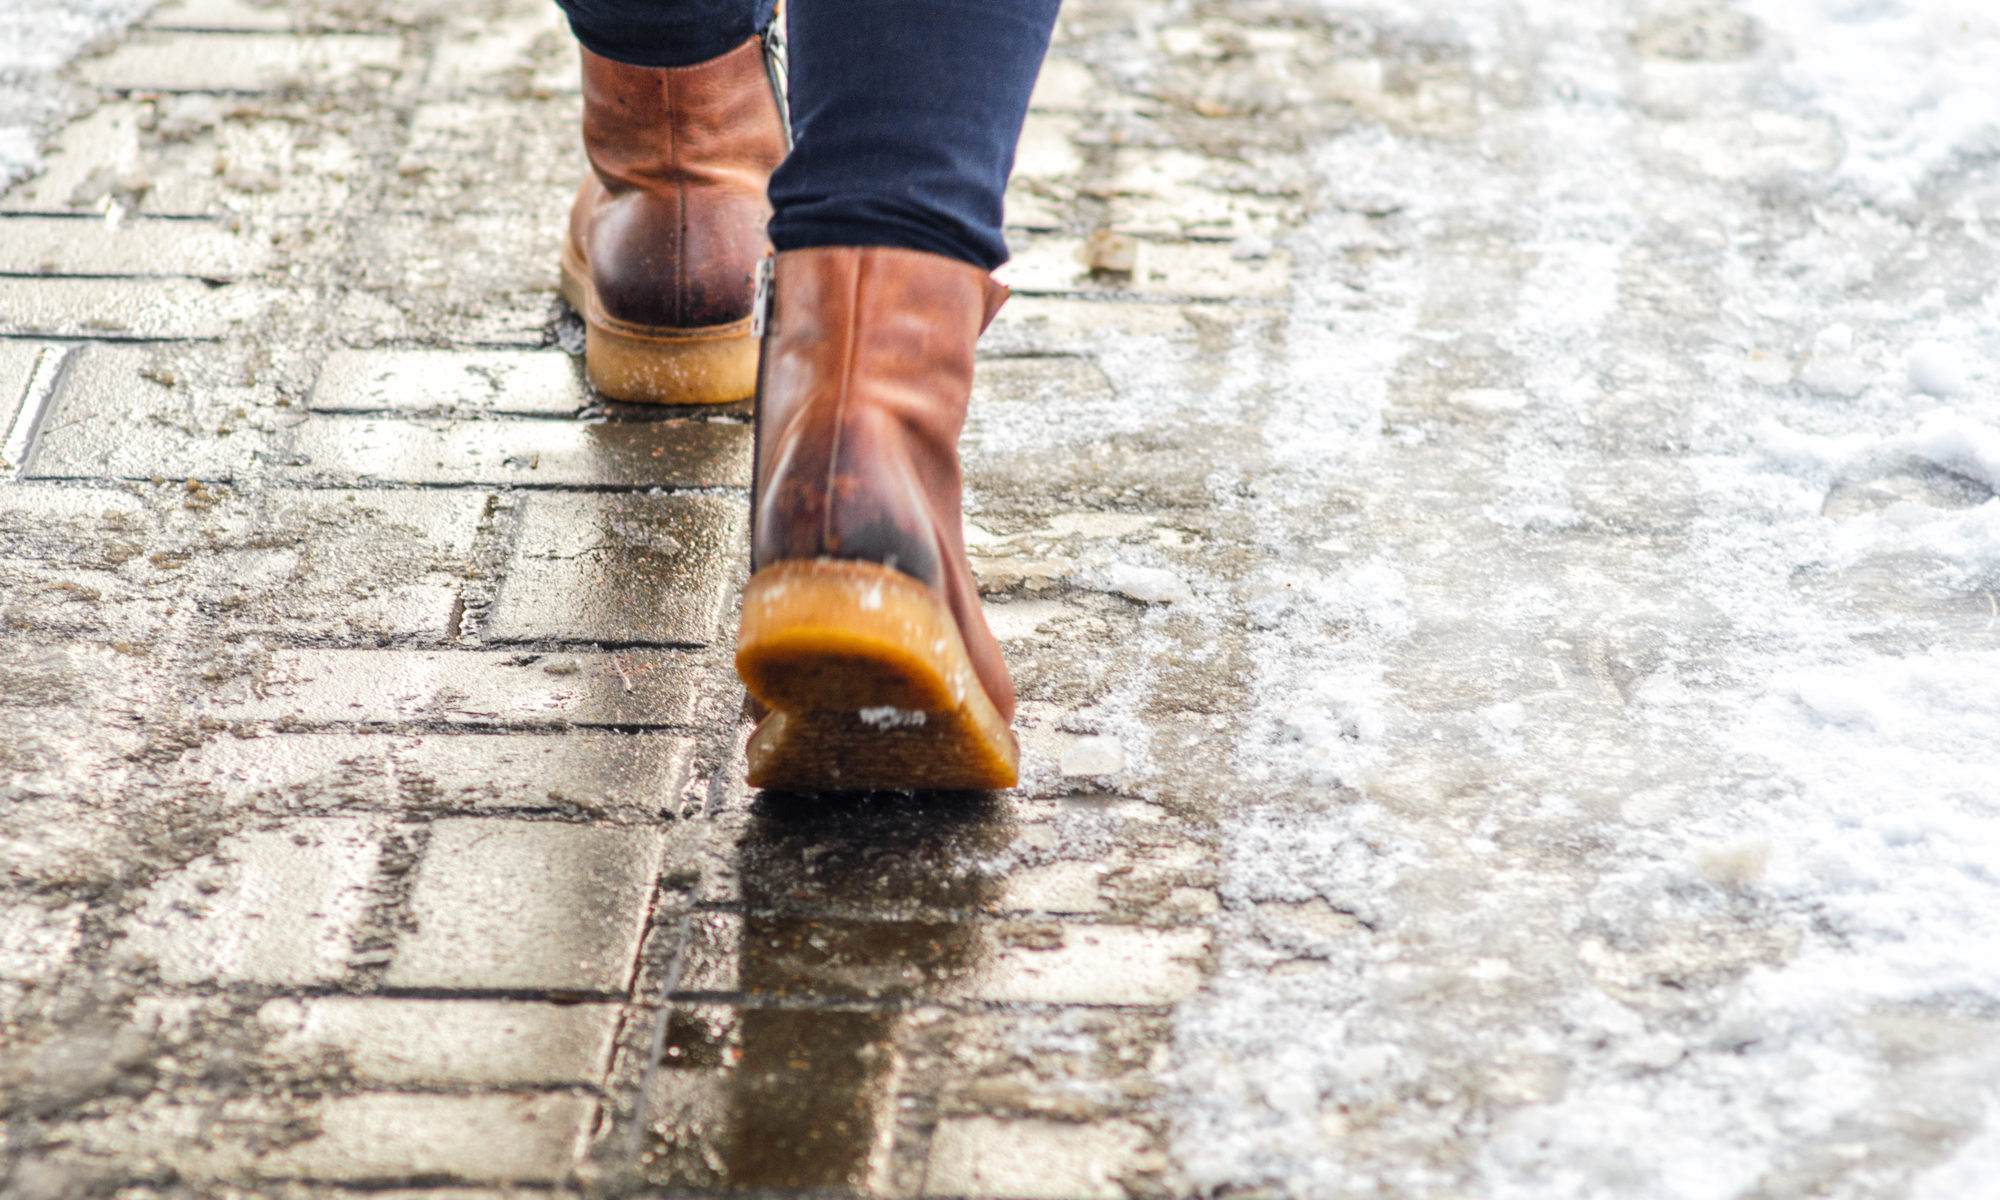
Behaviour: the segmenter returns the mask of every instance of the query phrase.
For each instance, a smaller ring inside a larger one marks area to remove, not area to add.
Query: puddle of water
[[[982,940],[969,917],[1000,883],[977,866],[1012,838],[1012,819],[990,795],[822,798],[767,794],[759,799],[736,856],[743,915],[734,949],[738,994],[730,1004],[679,1004],[670,1015],[648,1092],[649,1147],[643,1159],[648,1179],[659,1186],[864,1189],[887,1179],[896,1133],[900,1068],[897,1041],[908,1005],[944,996],[979,967]]]

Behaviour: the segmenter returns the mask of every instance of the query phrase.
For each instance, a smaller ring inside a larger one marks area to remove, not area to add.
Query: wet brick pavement
[[[740,783],[740,695],[725,660],[747,529],[748,411],[639,410],[604,404],[585,387],[553,289],[556,239],[579,168],[573,48],[543,0],[277,9],[219,0],[168,0],[119,44],[71,71],[99,103],[57,134],[44,172],[0,198],[0,421],[10,432],[0,490],[0,765],[6,768],[0,906],[0,1165],[22,1197],[412,1189],[454,1198],[500,1188],[1090,1197],[1177,1192],[1161,1108],[1171,1006],[1199,988],[1211,961],[1212,868],[1195,810],[1118,788],[1125,752],[1088,714],[1114,659],[1055,648],[1112,645],[1132,629],[1137,601],[1071,587],[1059,544],[1102,526],[1122,535],[1200,502],[1201,475],[1171,447],[1109,443],[1087,462],[1031,465],[998,435],[970,459],[975,503],[1033,539],[984,538],[979,570],[1020,669],[1030,777],[1015,795],[813,803],[747,795]],[[1233,255],[1230,238],[1283,218],[1283,197],[1238,208],[1216,192],[1192,240],[1163,202],[1137,276],[1080,267],[1081,239],[1165,179],[1107,133],[1134,98],[1079,55],[1119,6],[1074,4],[1034,108],[1010,205],[1017,296],[988,341],[976,409],[1011,422],[1114,392],[1088,347],[1129,328],[1186,342],[1261,320],[1288,285],[1283,254]]]
[[[1011,794],[809,802],[741,787],[742,697],[726,661],[744,554],[749,414],[607,406],[580,382],[576,326],[555,301],[557,239],[578,173],[576,53],[548,0],[168,0],[68,76],[88,110],[53,135],[44,173],[0,196],[0,1185],[10,1199],[660,1195],[1632,1200],[1983,1199],[1998,1156],[1995,892],[1994,368],[1903,370],[1912,342],[1955,339],[1999,364],[2000,176],[1963,61],[1980,8],[1955,33],[1897,17],[1900,0],[1483,0],[1354,6],[1299,0],[1067,0],[1007,201],[1015,296],[986,336],[965,447],[968,547],[1021,692],[1024,786]],[[1879,18],[1930,86],[1982,141],[1904,137],[1836,49]],[[1912,436],[1957,384],[1958,436]]]

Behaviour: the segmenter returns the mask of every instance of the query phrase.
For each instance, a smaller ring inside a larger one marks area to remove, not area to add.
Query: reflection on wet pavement
[[[649,1179],[661,1185],[858,1189],[885,1178],[897,1132],[898,1038],[913,1006],[956,996],[980,966],[985,939],[972,917],[995,895],[996,879],[979,865],[1013,838],[1013,821],[999,799],[985,795],[801,797],[772,793],[758,799],[736,855],[740,902],[696,917],[696,929],[736,931],[727,945],[690,946],[648,1091],[652,1147],[645,1160]]]

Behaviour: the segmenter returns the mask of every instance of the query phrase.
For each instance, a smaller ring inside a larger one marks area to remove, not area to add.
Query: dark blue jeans
[[[794,149],[770,181],[772,243],[780,250],[833,245],[886,245],[945,254],[992,270],[1008,257],[1001,231],[1002,199],[1033,84],[1047,47],[1060,0],[789,0],[787,16]],[[640,66],[689,66],[732,49],[769,21],[776,0],[559,0],[581,44],[602,57]]]

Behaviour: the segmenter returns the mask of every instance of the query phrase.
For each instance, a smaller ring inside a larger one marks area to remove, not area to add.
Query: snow
[[[1760,35],[1737,57],[1636,62],[1639,14],[1581,0],[1326,5],[1369,31],[1362,46],[1421,40],[1487,74],[1519,69],[1537,80],[1524,108],[1484,100],[1465,144],[1367,118],[1323,136],[1307,155],[1327,197],[1399,213],[1401,252],[1373,260],[1358,298],[1328,210],[1281,243],[1298,262],[1283,382],[1253,413],[1271,470],[1246,508],[1270,558],[1235,590],[1257,677],[1234,754],[1255,795],[1222,811],[1221,962],[1207,990],[1177,1009],[1174,1154],[1196,1189],[1261,1188],[1289,1196],[1456,1195],[1543,1200],[1704,1200],[1755,1194],[1901,1195],[1977,1200],[2000,1170],[2000,1085],[1989,1022],[2000,984],[2000,440],[2000,298],[1989,226],[2000,219],[2000,11],[1984,0],[1742,0]],[[1288,913],[1308,904],[1355,920],[1366,935],[1302,934]],[[1366,514],[1328,529],[1336,499],[1357,494]]]
[[[9,186],[39,170],[42,137],[59,122],[88,103],[88,97],[61,87],[57,74],[75,55],[128,25],[151,7],[151,0],[10,0],[0,7],[0,189]]]

